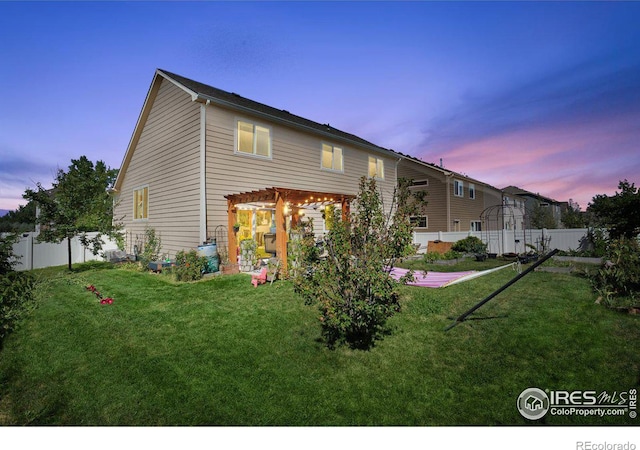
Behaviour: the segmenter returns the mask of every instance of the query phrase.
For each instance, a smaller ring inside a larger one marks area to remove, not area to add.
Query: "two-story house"
[[[489,225],[484,219],[483,214],[489,207],[502,204],[502,191],[488,184],[434,164],[428,163],[413,157],[404,155],[403,159],[398,163],[398,177],[413,180],[412,190],[424,190],[428,192],[426,213],[422,216],[413,219],[416,231],[443,232],[468,231],[481,231]]]
[[[397,181],[397,166],[402,157],[397,153],[325,124],[320,124],[292,114],[163,70],[156,70],[125,155],[114,188],[116,203],[114,218],[125,225],[127,250],[131,251],[144,235],[145,229],[154,228],[161,238],[163,252],[173,257],[178,250],[193,248],[217,235],[217,230],[225,229],[227,242],[218,242],[218,246],[225,245],[233,261],[240,238],[253,237],[263,248],[269,246],[266,234],[274,238],[276,255],[286,260],[287,230],[303,214],[316,216],[315,227],[322,229],[320,211],[331,204],[347,212],[351,198],[357,194],[361,176],[376,177],[383,192],[392,193]]]

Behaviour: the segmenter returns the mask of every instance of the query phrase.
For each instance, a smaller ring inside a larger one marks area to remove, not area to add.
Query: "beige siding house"
[[[192,80],[157,69],[121,166],[114,190],[117,201],[114,218],[124,224],[127,235],[127,250],[131,252],[136,244],[141,245],[146,228],[154,228],[162,240],[162,251],[172,258],[178,250],[191,249],[212,238],[223,228],[228,235],[228,242],[218,242],[234,254],[238,239],[253,237],[261,246],[269,245],[265,236],[277,235],[279,257],[286,247],[286,232],[299,213],[315,217],[314,226],[321,232],[324,226],[319,210],[331,203],[347,209],[349,199],[357,193],[361,176],[376,176],[384,194],[391,195],[397,180],[396,169],[401,159],[401,155],[339,130]],[[231,229],[236,223],[242,227],[236,235]]]
[[[406,156],[399,162],[397,172],[398,178],[404,178],[413,180],[413,190],[425,190],[429,193],[426,199],[428,203],[425,216],[415,218],[416,231],[442,232],[463,231],[483,231],[482,213],[489,207],[502,204],[502,191],[482,182],[433,164],[428,163],[412,157]]]

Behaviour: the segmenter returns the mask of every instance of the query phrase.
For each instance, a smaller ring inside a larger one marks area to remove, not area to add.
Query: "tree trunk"
[[[71,271],[72,269],[72,261],[71,242],[71,237],[69,237],[67,238],[68,248],[68,270]]]

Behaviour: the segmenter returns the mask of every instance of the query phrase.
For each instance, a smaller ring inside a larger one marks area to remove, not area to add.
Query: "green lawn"
[[[390,320],[390,333],[369,352],[340,347],[330,351],[319,341],[320,331],[316,307],[305,306],[287,281],[253,288],[247,275],[225,276],[190,284],[176,284],[161,276],[115,269],[96,268],[68,275],[58,270],[41,271],[40,305],[18,331],[8,337],[0,354],[0,424],[67,425],[454,425],[529,424],[516,410],[516,398],[527,387],[556,390],[625,391],[640,384],[640,323],[638,317],[617,313],[595,304],[587,280],[571,275],[533,272],[486,305],[467,321],[445,333],[444,328],[457,316],[516,275],[510,268],[446,289],[403,287],[402,311]],[[550,424],[638,424],[638,419],[620,417],[547,416],[539,422]],[[96,297],[83,287],[93,283],[104,295],[115,298],[114,305],[100,305]]]

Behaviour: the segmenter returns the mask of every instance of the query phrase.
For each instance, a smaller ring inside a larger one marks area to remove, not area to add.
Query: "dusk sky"
[[[0,2],[0,209],[14,209],[25,202],[21,195],[38,182],[50,187],[56,171],[82,155],[119,169],[156,68],[161,68],[337,128],[385,147],[439,164],[501,188],[512,184],[561,201],[576,200],[584,210],[595,194],[613,194],[622,178],[638,184],[640,171],[640,2],[188,2]]]

